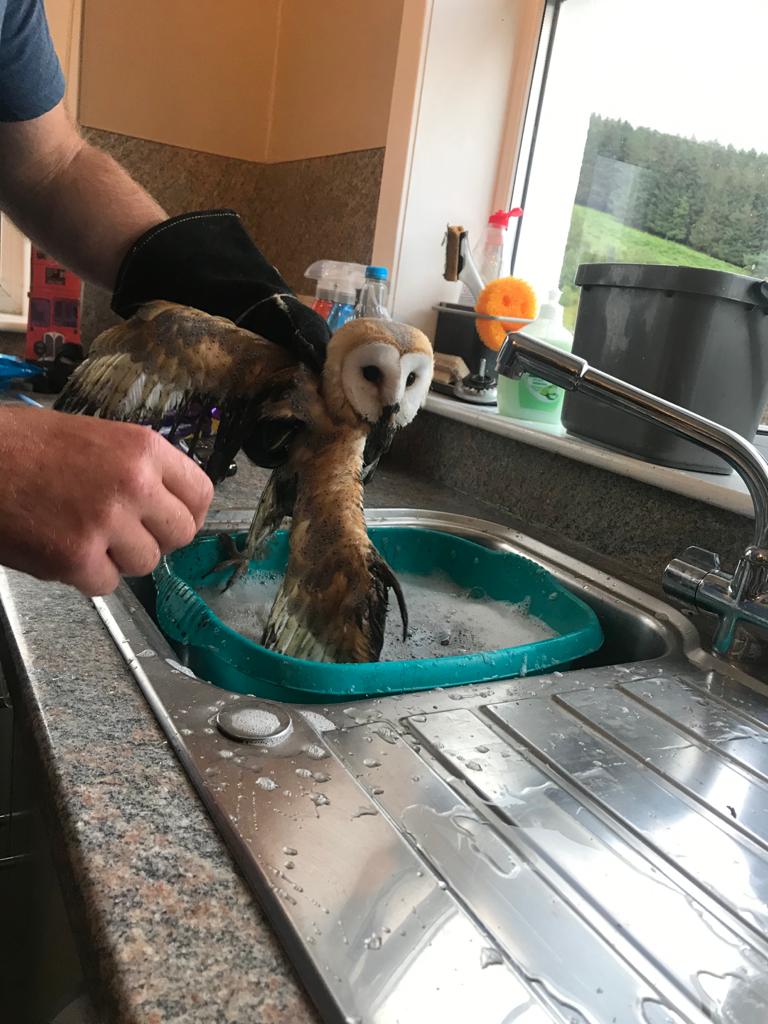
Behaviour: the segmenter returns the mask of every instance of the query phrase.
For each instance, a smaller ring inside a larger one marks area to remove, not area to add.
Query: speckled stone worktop
[[[215,830],[89,600],[66,587],[39,582],[17,573],[0,570],[0,590],[16,659],[15,701],[29,722],[44,772],[48,821],[92,993],[104,1024],[194,1024],[297,1024],[318,1019],[291,967]],[[518,522],[460,494],[392,471],[380,470],[367,492],[368,505],[432,508],[477,515],[518,526]],[[240,458],[238,475],[220,485],[214,508],[252,508],[267,477]]]

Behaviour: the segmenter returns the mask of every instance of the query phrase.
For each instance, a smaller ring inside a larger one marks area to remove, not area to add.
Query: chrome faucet
[[[716,614],[720,620],[712,644],[715,652],[724,656],[730,651],[738,624],[748,623],[768,632],[768,465],[752,444],[731,430],[591,367],[584,359],[528,337],[524,330],[508,335],[498,359],[496,371],[513,379],[528,371],[568,390],[574,390],[667,428],[718,455],[731,465],[745,482],[754,504],[755,524],[754,542],[745,550],[732,575],[720,569],[719,555],[694,546],[670,562],[663,574],[663,590],[680,601],[699,610]]]

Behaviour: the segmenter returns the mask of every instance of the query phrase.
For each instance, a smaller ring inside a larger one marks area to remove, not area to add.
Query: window
[[[54,301],[54,314],[53,319],[54,325],[62,327],[76,328],[78,325],[79,301],[72,299],[59,299]]]
[[[52,267],[45,267],[45,282],[47,285],[62,286],[66,284],[66,270],[62,268]]]
[[[526,210],[513,256],[513,271],[529,279],[540,296],[559,286],[566,325],[573,327],[580,292],[573,278],[580,263],[603,262],[649,263],[713,268],[758,277],[768,277],[768,122],[754,115],[749,99],[764,92],[764,41],[768,32],[768,6],[764,0],[736,0],[727,6],[716,0],[550,0],[551,31],[542,41],[538,60],[544,87],[532,101],[525,126],[530,150],[521,160],[512,200]]]
[[[50,300],[42,298],[32,298],[30,301],[29,316],[30,324],[35,327],[49,327],[51,323]]]

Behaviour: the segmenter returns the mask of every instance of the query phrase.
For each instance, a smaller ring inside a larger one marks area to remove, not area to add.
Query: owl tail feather
[[[367,557],[370,583],[364,600],[353,615],[340,611],[343,618],[319,614],[313,593],[285,579],[274,601],[262,638],[262,643],[266,648],[294,657],[310,660],[341,663],[375,662],[379,660],[384,639],[389,590],[394,590],[403,626],[403,641],[407,638],[408,614],[402,589],[393,571],[372,545]]]

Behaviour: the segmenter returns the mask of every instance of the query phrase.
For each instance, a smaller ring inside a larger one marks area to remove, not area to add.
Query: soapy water
[[[406,642],[402,641],[402,626],[394,598],[390,598],[381,662],[449,657],[514,647],[551,638],[555,635],[553,630],[530,614],[526,602],[515,604],[490,598],[479,588],[468,589],[455,582],[447,573],[438,572],[427,575],[398,574],[409,612],[409,633]],[[209,607],[226,625],[248,638],[259,643],[282,578],[278,573],[253,574],[222,593],[218,588],[201,588],[200,595]]]

